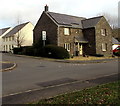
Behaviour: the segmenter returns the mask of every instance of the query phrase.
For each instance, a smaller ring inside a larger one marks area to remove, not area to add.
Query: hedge
[[[47,45],[42,49],[41,56],[50,58],[63,59],[69,58],[69,54],[67,50],[62,47],[57,46],[53,45]]]

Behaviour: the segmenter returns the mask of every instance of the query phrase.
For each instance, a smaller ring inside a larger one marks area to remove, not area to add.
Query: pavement
[[[98,85],[107,83],[117,81],[120,74],[116,74],[112,75],[101,77],[94,79],[87,80],[81,81],[75,81],[67,83],[61,84],[56,84],[53,82],[49,82],[46,84],[42,86],[46,86],[45,87],[44,89],[37,89],[31,90],[24,92],[20,93],[7,96],[6,96],[2,98],[3,104],[19,104],[34,103],[39,101],[40,99],[51,98],[58,95],[66,93],[84,89],[86,88],[93,87]]]
[[[16,67],[16,63],[8,62],[4,62],[6,61],[2,62],[4,61],[0,62],[2,63],[2,69],[0,71],[5,72],[3,71],[8,71],[14,69]]]
[[[112,58],[108,59],[110,58],[106,59],[102,59],[88,60],[73,60],[59,59],[53,59],[41,57],[30,56],[22,55],[12,54],[10,55],[14,55],[18,57],[26,57],[30,58],[39,59],[50,61],[56,62],[69,63],[78,63],[82,64],[93,63],[103,63],[116,60],[118,61],[119,58],[115,57],[116,58]]]

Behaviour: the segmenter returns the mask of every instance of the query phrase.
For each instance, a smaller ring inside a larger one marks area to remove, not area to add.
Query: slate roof
[[[63,14],[51,12],[45,12],[48,16],[52,18],[58,25],[63,26],[71,27],[75,28],[79,28],[83,29],[88,28],[95,27],[96,25],[100,20],[103,16],[101,16],[90,18],[87,19],[83,17],[79,17],[70,15]]]
[[[84,20],[86,18],[74,16],[63,14],[50,12],[46,12],[58,25],[65,26],[78,28],[82,28],[82,25],[81,20]]]
[[[0,29],[0,36],[7,31],[10,27],[6,28]]]
[[[9,32],[4,36],[3,35],[3,39],[5,37],[9,37],[12,36],[22,29],[25,25],[29,23],[29,22],[25,23],[15,26],[10,32]]]
[[[90,18],[88,19],[82,20],[83,29],[95,27],[96,25],[100,20],[103,16],[99,16],[99,17]]]
[[[116,39],[113,37],[112,38],[112,43],[115,44],[120,44],[120,42]]]
[[[88,43],[88,40],[84,38],[86,37],[82,36],[75,36],[75,40],[80,43]]]

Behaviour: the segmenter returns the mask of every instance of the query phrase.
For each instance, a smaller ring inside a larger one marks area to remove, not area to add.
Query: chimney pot
[[[46,4],[45,8],[45,12],[49,11],[48,10],[48,6]]]

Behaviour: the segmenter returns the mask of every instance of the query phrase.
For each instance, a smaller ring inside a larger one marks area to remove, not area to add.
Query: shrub
[[[27,46],[29,47],[25,46],[27,47],[23,47],[22,54],[32,56],[36,55],[34,54],[34,50],[33,46]]]
[[[57,46],[53,45],[47,45],[42,49],[41,54],[41,56],[52,58],[60,59],[64,59],[69,58],[69,54],[67,50],[62,47]]]
[[[117,51],[112,53],[116,56],[120,56],[120,51]]]
[[[102,54],[96,54],[94,55],[89,55],[91,56],[100,57],[104,57],[104,55]]]
[[[19,48],[15,47],[17,48],[13,48],[13,53],[16,54],[20,54],[18,53],[22,52],[23,48],[21,47]]]

